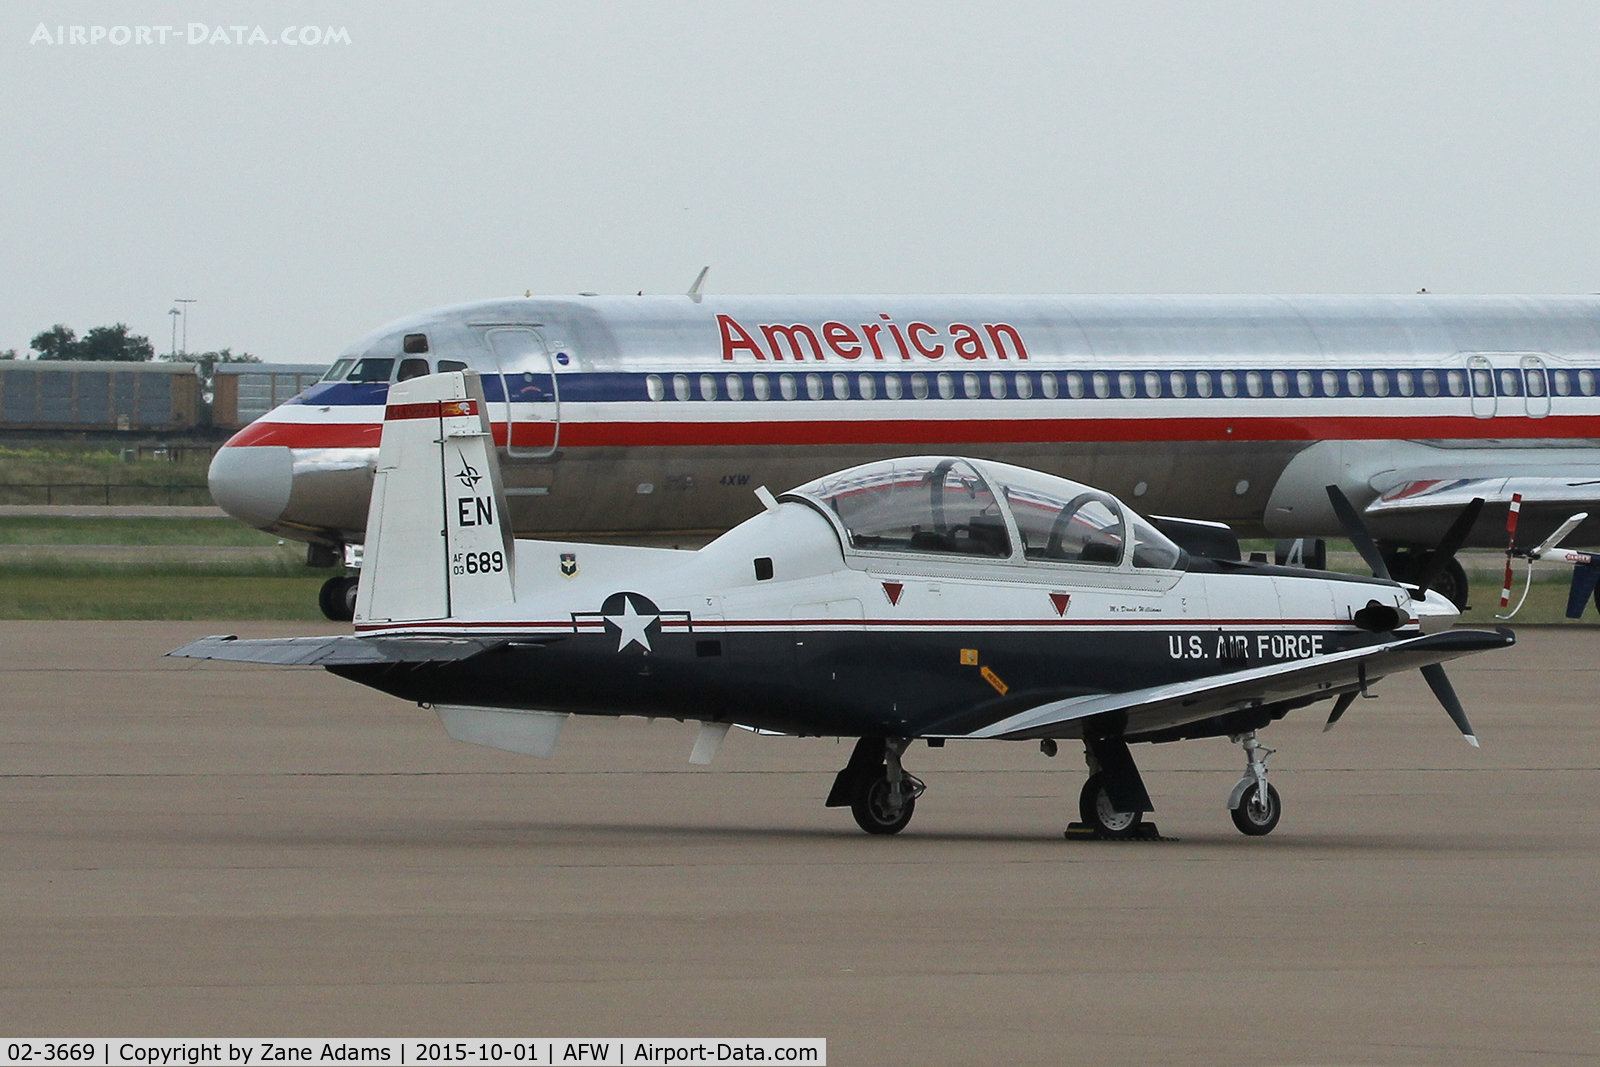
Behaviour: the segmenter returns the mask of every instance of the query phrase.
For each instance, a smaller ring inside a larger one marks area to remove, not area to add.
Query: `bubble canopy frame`
[[[848,554],[931,555],[1015,563],[1093,567],[1097,569],[1182,570],[1188,565],[1186,553],[1113,495],[1074,481],[1003,463],[952,456],[915,456],[864,464],[808,482],[783,495],[818,508],[833,523]]]

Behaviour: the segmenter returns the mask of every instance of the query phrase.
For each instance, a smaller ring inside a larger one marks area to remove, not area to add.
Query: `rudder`
[[[390,387],[367,525],[367,537],[355,614],[356,623],[410,622],[455,617],[510,603],[514,600],[514,542],[505,516],[503,488],[479,376],[471,372],[450,372],[411,379]]]

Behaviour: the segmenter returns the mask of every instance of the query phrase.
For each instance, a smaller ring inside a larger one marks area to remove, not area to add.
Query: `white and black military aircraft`
[[[690,760],[707,763],[731,725],[787,734],[860,738],[827,798],[873,834],[904,828],[925,786],[903,766],[909,744],[981,739],[1033,742],[1053,756],[1060,741],[1082,741],[1091,772],[1079,802],[1084,823],[1101,836],[1133,836],[1152,807],[1129,744],[1228,735],[1244,747],[1247,770],[1227,801],[1243,833],[1270,833],[1281,813],[1257,731],[1296,708],[1331,701],[1330,725],[1381,676],[1418,668],[1468,741],[1477,742],[1440,663],[1514,642],[1510,631],[1451,630],[1458,610],[1422,576],[1417,585],[1205,557],[1185,550],[1225,530],[1167,520],[1164,533],[1103,491],[1025,468],[976,459],[930,456],[873,462],[807,483],[780,497],[756,490],[765,510],[695,552],[513,539],[482,384],[473,372],[447,372],[396,383],[388,394],[353,635],[261,640],[209,637],[174,651],[174,656],[321,667],[387,693],[434,707],[452,737],[508,750],[547,756],[571,714],[663,716],[703,723]],[[1335,488],[1329,499],[1376,570],[1384,563],[1349,503]],[[1461,515],[1434,555],[1440,570],[1476,520],[1481,501]]]

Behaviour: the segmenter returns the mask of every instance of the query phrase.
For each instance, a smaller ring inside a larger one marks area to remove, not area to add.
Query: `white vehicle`
[[[1192,556],[1110,494],[1053,475],[992,461],[938,455],[880,460],[811,481],[777,498],[758,487],[759,513],[697,551],[515,539],[505,520],[507,499],[481,379],[456,371],[403,381],[389,389],[352,635],[268,640],[200,639],[174,656],[319,666],[397,697],[434,706],[452,737],[514,751],[549,756],[569,715],[646,715],[703,722],[692,759],[706,763],[731,725],[789,734],[860,738],[828,797],[874,834],[904,828],[924,785],[903,767],[911,742],[1029,741],[1053,756],[1061,740],[1081,740],[1092,772],[1079,799],[1084,825],[1101,836],[1135,835],[1152,805],[1128,745],[1227,735],[1244,745],[1247,771],[1227,800],[1237,826],[1249,835],[1271,832],[1281,813],[1257,731],[1297,708],[1331,702],[1330,725],[1382,675],[1418,668],[1469,742],[1477,743],[1440,662],[1513,643],[1510,631],[1450,630],[1457,609],[1429,586],[1473,525],[1481,500],[1459,515],[1419,585]],[[1336,486],[1328,497],[1376,568],[1384,563]]]

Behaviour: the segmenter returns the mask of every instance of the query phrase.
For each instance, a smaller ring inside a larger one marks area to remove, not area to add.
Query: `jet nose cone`
[[[289,503],[293,479],[292,457],[288,448],[280,446],[224,446],[214,457],[208,472],[209,489],[215,503],[240,521],[257,528],[267,528],[282,516]]]

